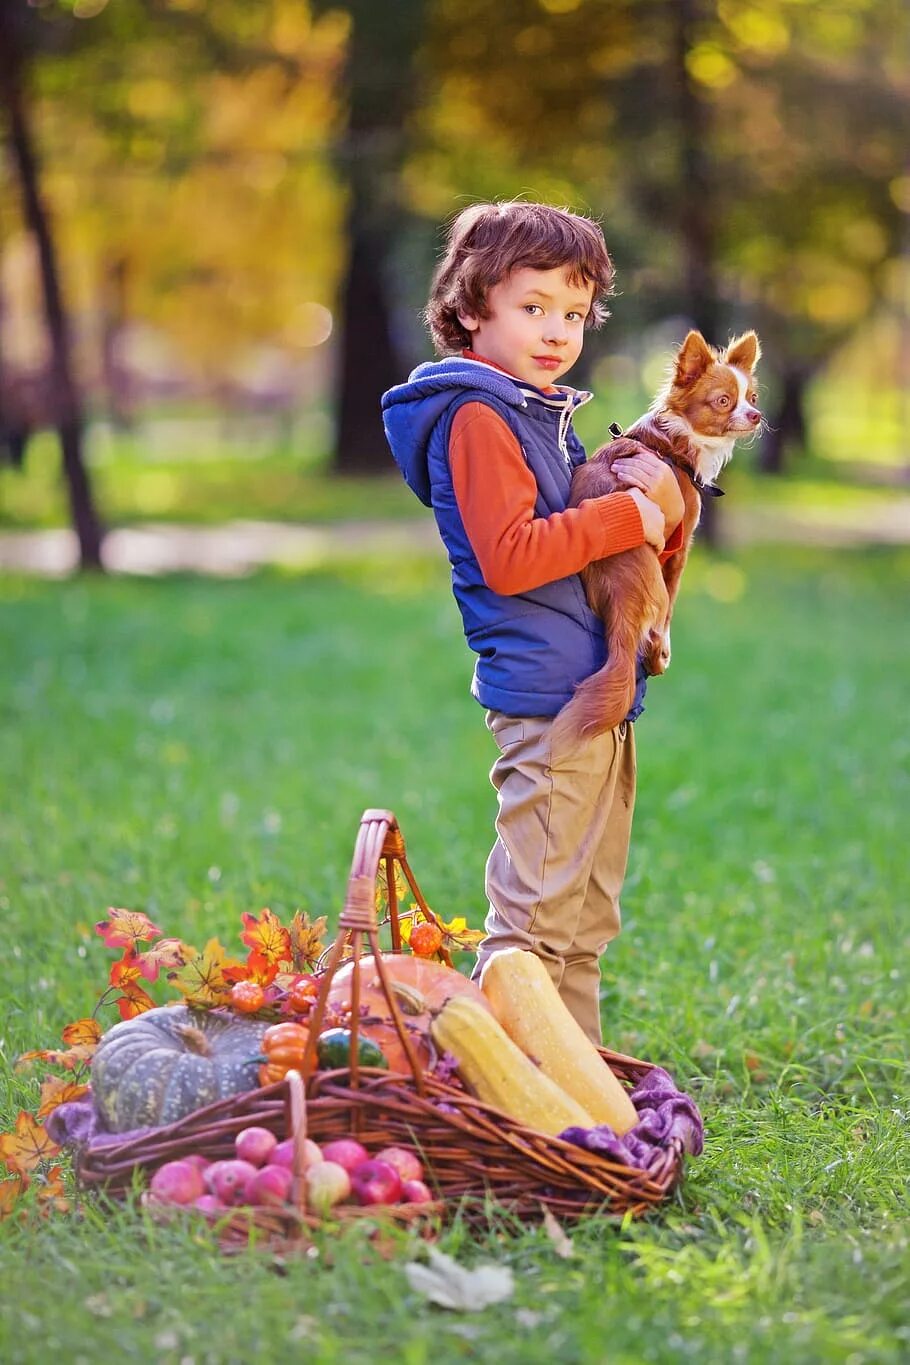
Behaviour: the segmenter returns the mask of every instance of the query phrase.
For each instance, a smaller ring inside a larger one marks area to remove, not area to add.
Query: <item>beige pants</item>
[[[490,906],[473,976],[477,979],[487,959],[500,948],[517,947],[535,952],[544,963],[569,1010],[592,1040],[601,1041],[599,956],[621,928],[619,897],[626,869],[634,803],[636,770],[633,726],[625,723],[601,736],[575,744],[565,752],[551,753],[552,717],[515,718],[490,710],[485,718],[500,752],[489,776],[498,793],[497,838],[486,865],[486,890]]]

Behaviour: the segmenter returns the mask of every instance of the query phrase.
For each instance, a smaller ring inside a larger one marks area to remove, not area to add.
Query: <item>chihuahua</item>
[[[699,522],[703,497],[722,494],[713,481],[730,458],[737,438],[757,431],[762,422],[754,388],[754,370],[761,353],[757,335],[750,331],[732,341],[722,353],[709,345],[699,331],[689,331],[676,357],[670,379],[647,413],[625,432],[610,428],[619,438],[598,449],[573,475],[569,506],[624,488],[611,469],[613,461],[635,452],[633,442],[646,446],[672,466],[684,499],[683,545],[661,568],[655,548],[647,544],[591,563],[581,574],[590,607],[604,621],[608,654],[606,665],[582,682],[559,715],[557,727],[562,736],[592,737],[615,727],[627,716],[636,691],[636,659],[640,654],[647,674],[662,674],[670,663],[670,620],[695,528]]]

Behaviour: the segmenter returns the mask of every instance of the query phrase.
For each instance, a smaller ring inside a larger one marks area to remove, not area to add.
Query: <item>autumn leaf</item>
[[[81,1084],[65,1077],[49,1076],[43,1080],[40,1092],[40,1101],[36,1116],[41,1120],[46,1119],[49,1114],[61,1104],[79,1099],[89,1090],[88,1084]]]
[[[129,993],[119,996],[115,1000],[121,1020],[132,1019],[143,1013],[155,1008],[155,1002],[143,989],[133,988]]]
[[[109,918],[96,923],[95,930],[103,939],[106,945],[111,948],[122,947],[134,949],[138,943],[154,939],[160,935],[161,931],[144,913],[111,907],[109,911]]]
[[[52,1065],[61,1066],[70,1071],[74,1070],[90,1060],[96,1048],[96,1043],[77,1045],[68,1049],[40,1049],[21,1054],[16,1060],[15,1069],[19,1071],[33,1061],[40,1060]]]
[[[0,1159],[16,1174],[25,1175],[36,1168],[41,1161],[57,1154],[61,1148],[50,1140],[43,1126],[26,1111],[20,1111],[13,1131],[0,1135]]]
[[[226,958],[225,950],[217,938],[211,938],[200,955],[194,948],[187,948],[190,955],[186,963],[178,970],[168,972],[168,979],[185,998],[187,1004],[205,1007],[224,1002],[230,993],[231,983],[225,973],[226,969],[234,969],[243,965],[235,960]]]
[[[258,917],[249,912],[241,914],[241,920],[245,927],[241,935],[241,941],[254,951],[266,963],[271,964],[289,960],[291,956],[291,941],[288,929],[282,926],[278,918],[269,908],[265,908]]]
[[[37,1186],[37,1197],[42,1214],[46,1215],[53,1211],[61,1213],[69,1212],[71,1206],[63,1180],[63,1168],[57,1164],[48,1169]]]
[[[308,913],[297,910],[292,919],[290,929],[291,958],[294,971],[299,974],[313,968],[325,949],[324,936],[327,926],[326,916],[321,916],[311,923]]]
[[[62,1032],[62,1040],[69,1045],[86,1045],[98,1043],[102,1035],[101,1025],[96,1018],[86,1017],[66,1025]]]
[[[135,955],[129,948],[120,960],[112,964],[109,975],[109,984],[123,993],[116,1000],[121,1019],[128,1019],[155,1007],[155,1003],[145,990],[138,983],[142,974]]]
[[[18,1174],[0,1181],[0,1222],[11,1215],[21,1195],[27,1184],[27,1179]]]
[[[485,931],[468,929],[467,920],[463,917],[454,917],[449,923],[439,918],[439,924],[443,931],[443,946],[451,951],[454,948],[470,951],[474,951],[485,937]]]
[[[135,955],[135,961],[139,974],[149,981],[157,980],[160,970],[182,967],[188,961],[189,948],[178,937],[160,938],[146,950]]]
[[[229,983],[233,984],[239,981],[252,981],[264,987],[271,985],[278,975],[279,967],[277,962],[270,962],[257,952],[253,950],[248,956],[246,963],[223,969],[225,978]]]

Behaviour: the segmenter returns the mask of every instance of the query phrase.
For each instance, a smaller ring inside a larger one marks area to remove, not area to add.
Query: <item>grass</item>
[[[844,555],[778,550],[691,564],[674,635],[672,675],[654,685],[638,734],[640,789],[621,936],[606,957],[602,1009],[613,1046],[666,1063],[703,1106],[709,1139],[676,1200],[653,1219],[625,1228],[592,1219],[573,1233],[574,1256],[562,1260],[544,1234],[499,1223],[477,1244],[456,1223],[442,1245],[462,1260],[508,1262],[517,1276],[515,1299],[470,1317],[430,1309],[407,1288],[401,1263],[418,1251],[404,1236],[378,1254],[354,1233],[326,1236],[314,1258],[284,1263],[260,1252],[225,1261],[198,1228],[155,1227],[138,1210],[87,1207],[82,1217],[0,1224],[0,1358],[13,1362],[122,1356],[141,1361],[403,1361],[728,1362],[896,1362],[908,1356],[906,925],[910,742],[903,722],[908,646],[894,613],[910,574],[908,551]],[[0,816],[0,913],[5,935],[3,1058],[46,1043],[92,1005],[109,958],[90,927],[110,903],[144,909],[167,930],[197,943],[215,932],[234,949],[243,909],[338,913],[360,810],[386,804],[400,816],[412,864],[432,905],[478,923],[494,797],[486,779],[492,748],[467,689],[469,662],[441,568],[401,561],[345,564],[333,572],[216,583],[187,578],[61,583],[0,579],[0,767],[8,795]],[[37,1094],[37,1079],[0,1071],[0,1127]]]

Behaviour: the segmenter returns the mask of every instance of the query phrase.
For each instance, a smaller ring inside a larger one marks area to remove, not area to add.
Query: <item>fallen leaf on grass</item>
[[[42,1160],[56,1155],[60,1149],[49,1137],[44,1128],[27,1111],[20,1111],[17,1117],[14,1131],[0,1135],[0,1157],[14,1174],[25,1175],[34,1170]]]
[[[570,1259],[574,1253],[572,1240],[566,1233],[550,1209],[545,1207],[543,1217],[543,1226],[547,1236],[552,1242],[557,1255],[564,1259]]]
[[[471,1269],[462,1266],[452,1258],[435,1248],[429,1248],[429,1265],[413,1262],[405,1264],[405,1271],[410,1287],[433,1303],[455,1311],[477,1311],[508,1298],[514,1293],[514,1278],[510,1268],[486,1265]]]

